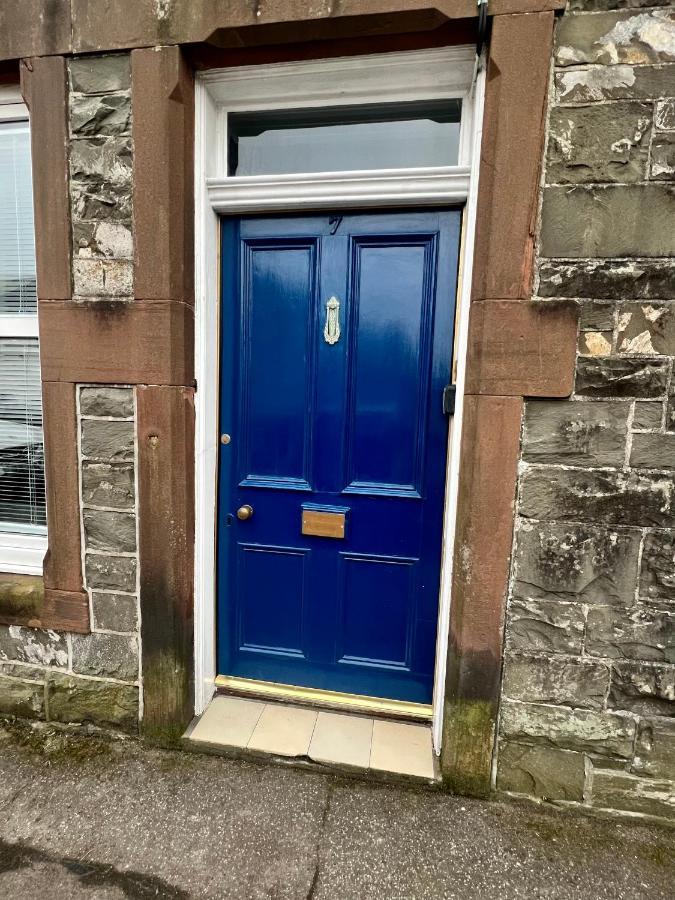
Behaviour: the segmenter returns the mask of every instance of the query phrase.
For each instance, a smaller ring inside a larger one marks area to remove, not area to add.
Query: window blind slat
[[[0,315],[36,315],[37,309],[31,164],[28,123],[9,122],[0,124]]]

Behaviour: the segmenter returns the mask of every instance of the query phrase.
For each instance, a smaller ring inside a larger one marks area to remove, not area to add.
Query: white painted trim
[[[218,450],[219,297],[219,239],[218,214],[317,208],[455,204],[467,201],[461,258],[462,282],[459,295],[457,387],[458,401],[449,439],[436,672],[434,690],[434,749],[440,752],[448,632],[456,502],[458,490],[463,388],[483,109],[484,72],[473,87],[475,52],[471,46],[365,57],[247,67],[196,75],[195,187],[197,429],[196,434],[195,713],[202,713],[215,691],[216,661],[215,609],[216,489]],[[227,178],[226,138],[227,112],[237,109],[287,108],[435,98],[463,99],[458,166],[445,168]]]
[[[39,335],[37,315],[18,315],[0,315],[0,339],[5,338],[18,338],[37,339]]]
[[[449,634],[453,565],[459,484],[460,448],[463,420],[464,394],[476,222],[480,156],[482,136],[485,87],[485,66],[477,73],[472,110],[473,121],[468,129],[472,146],[470,152],[473,161],[465,218],[460,260],[461,282],[458,293],[459,314],[457,318],[456,362],[456,396],[455,413],[449,426],[448,463],[446,481],[444,529],[442,548],[440,599],[433,707],[432,737],[435,753],[440,754],[441,746]]]
[[[47,548],[47,537],[45,528],[44,533],[35,533],[7,532],[0,530],[0,572],[8,572],[14,574],[43,575],[43,561]]]
[[[206,179],[208,198],[213,209],[219,213],[227,213],[332,208],[376,207],[418,205],[445,205],[464,201],[468,195],[470,168],[455,166],[433,168],[320,173],[311,175],[257,176]]]

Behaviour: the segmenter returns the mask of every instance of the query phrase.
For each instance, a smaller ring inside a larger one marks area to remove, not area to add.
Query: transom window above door
[[[198,120],[205,127],[197,142],[198,170],[204,174],[208,203],[215,212],[235,213],[305,208],[309,209],[463,204],[468,194],[472,149],[475,58],[474,47],[448,47],[421,51],[213,70],[199,75],[197,85]]]

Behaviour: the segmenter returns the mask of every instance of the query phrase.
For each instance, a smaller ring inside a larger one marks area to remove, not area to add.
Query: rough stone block
[[[513,597],[521,599],[550,599],[556,601],[573,601],[586,604],[624,604],[633,602],[637,571],[640,537],[640,531],[621,531],[600,527],[580,525],[536,524],[522,522],[518,530],[513,582]]]
[[[136,559],[128,557],[115,557],[87,553],[85,564],[87,586],[91,589],[99,589],[105,591],[121,591],[132,593],[137,590],[137,564]]]
[[[550,703],[573,707],[602,709],[609,684],[610,671],[607,665],[584,659],[539,656],[509,655],[505,658],[503,692],[508,699],[532,702]]]
[[[583,754],[544,747],[525,746],[509,742],[500,744],[497,761],[497,789],[537,797],[548,800],[582,801],[585,781],[585,766]]]
[[[94,628],[120,632],[135,632],[138,627],[138,602],[136,597],[117,593],[105,593],[93,591],[92,596],[93,624]]]
[[[617,349],[623,353],[649,355],[675,355],[675,311],[671,305],[639,304],[627,304],[621,307],[618,320]]]
[[[675,230],[671,226],[675,216],[675,191],[668,185],[653,184],[609,185],[550,187],[544,189],[541,222],[541,252],[544,257],[619,257],[626,256],[659,257],[675,256]]]
[[[72,668],[75,673],[104,678],[112,678],[122,681],[138,681],[138,648],[136,636],[130,636],[95,632],[87,635],[73,635],[72,656]]]
[[[30,665],[13,661],[0,661],[0,674],[16,679],[24,681],[30,681],[44,683],[48,670],[43,667]]]
[[[640,568],[639,591],[641,596],[651,601],[675,602],[675,533],[670,532],[650,532],[645,536]]]
[[[127,186],[105,182],[95,184],[79,181],[72,181],[70,187],[72,210],[74,220],[92,220],[120,222],[126,223],[130,222],[132,215],[132,196],[131,189]]]
[[[133,237],[130,224],[108,221],[92,222],[74,221],[73,226],[73,235],[74,247],[76,255],[83,258],[96,257],[102,257],[118,259],[131,258],[133,254]]]
[[[529,462],[583,466],[622,466],[624,461],[627,431],[627,421],[630,408],[628,403],[612,402],[584,403],[567,401],[529,400],[525,407],[523,439],[523,458]]]
[[[561,19],[556,32],[556,65],[568,66],[586,63],[598,63],[606,65],[625,64],[636,65],[675,61],[675,13],[669,10],[649,10],[633,12],[610,12],[589,16],[566,16]]]
[[[594,769],[592,780],[592,805],[598,808],[629,811],[667,819],[675,817],[675,789],[672,781],[660,781],[641,778],[627,773],[609,770]]]
[[[73,283],[74,291],[77,295],[85,297],[97,297],[102,296],[109,297],[130,296],[133,292],[133,264],[132,260],[106,259],[96,259],[76,258],[73,262]]]
[[[549,151],[546,172],[547,184],[576,184],[586,182],[632,182],[644,180],[647,166],[653,109],[649,103],[619,102],[611,105],[597,104],[581,107],[554,109],[551,114],[549,129]]]
[[[557,600],[513,600],[509,606],[506,636],[507,646],[511,650],[581,653],[585,623],[583,610],[579,606],[569,603],[562,603]]]
[[[588,613],[585,647],[588,655],[607,658],[618,658],[671,663],[675,663],[675,612],[640,608],[631,610],[603,607],[592,607]]]
[[[134,469],[132,465],[122,464],[82,463],[82,499],[85,506],[90,505],[129,509],[134,508],[135,496]]]
[[[613,303],[597,301],[588,301],[581,304],[579,326],[582,331],[603,332],[612,332],[614,325],[614,313],[615,307]]]
[[[659,429],[662,424],[664,416],[664,406],[662,402],[641,401],[635,403],[634,412],[632,423],[632,430],[649,429]]]
[[[660,100],[656,105],[654,119],[656,128],[660,130],[675,130],[675,99]]]
[[[671,92],[675,73],[675,65],[643,66],[624,65],[611,66],[595,65],[582,69],[563,70],[555,73],[555,89],[557,102],[582,102],[625,99],[636,100],[659,98]]]
[[[44,686],[34,681],[24,681],[0,675],[0,716],[14,716],[22,718],[44,718]]]
[[[64,667],[68,666],[68,653],[66,636],[55,632],[17,626],[0,626],[0,660],[8,660],[17,661],[39,666]]]
[[[653,718],[640,720],[636,745],[636,754],[630,770],[635,774],[673,780],[675,776],[675,720]]]
[[[670,0],[570,0],[567,7],[569,11],[581,11],[594,12],[625,9],[635,9],[656,7],[669,5]]]
[[[74,58],[70,63],[70,83],[72,91],[87,94],[107,93],[128,90],[131,84],[130,59],[130,54],[117,54],[105,56],[93,56]]]
[[[603,522],[607,525],[673,527],[675,523],[675,480],[672,476],[645,474],[637,472],[606,472],[542,468],[526,471],[521,480],[520,501],[520,512],[523,517],[543,520]]]
[[[95,138],[79,139],[71,141],[70,157],[70,170],[71,178],[77,181],[88,183],[92,189],[98,190],[109,184],[128,186],[132,185],[132,150],[130,138],[124,137],[111,137],[109,138]]]
[[[675,434],[663,434],[639,433],[634,435],[632,445],[630,457],[630,465],[635,467],[662,470],[675,470]]]
[[[85,510],[83,517],[85,540],[87,549],[96,550],[106,550],[114,552],[127,553],[136,551],[136,518],[133,513],[115,512],[104,510]]]
[[[658,180],[667,180],[671,181],[675,180],[675,133],[665,133],[656,136],[652,142],[651,153],[650,178]]]
[[[508,739],[523,742],[545,743],[559,748],[632,759],[636,728],[635,721],[629,716],[622,716],[610,713],[576,709],[560,708],[529,703],[516,703],[505,701],[501,705],[500,720],[500,733]]]
[[[601,359],[580,357],[577,362],[576,384],[575,391],[578,396],[629,398],[655,398],[664,396],[667,388],[668,378],[668,363],[663,360],[652,360],[626,357]]]
[[[628,260],[581,260],[577,261],[553,260],[544,262],[539,269],[539,294],[543,297],[562,297],[566,298],[581,297],[603,299],[614,299],[618,297],[630,297],[638,300],[667,299],[675,295],[675,260],[632,259]]]
[[[83,416],[130,418],[134,416],[134,393],[132,388],[122,388],[98,386],[94,387],[83,387],[80,391],[80,411]]]
[[[123,422],[88,420],[82,420],[82,453],[84,458],[109,462],[134,461],[134,439],[135,431],[133,422]]]
[[[580,354],[596,357],[605,357],[610,355],[612,351],[613,335],[611,331],[602,332],[592,331],[583,331],[579,333],[578,348]]]
[[[114,94],[98,96],[71,96],[70,113],[71,133],[75,136],[97,136],[129,134],[131,125],[131,103],[129,94]]]
[[[671,385],[671,391],[666,406],[666,417],[665,426],[667,431],[675,431],[675,380]]]
[[[67,676],[55,677],[51,676],[47,684],[47,716],[50,721],[69,723],[77,722],[116,727],[135,731],[138,727],[138,688],[134,686]]]
[[[639,715],[654,716],[675,716],[675,667],[656,664],[623,661],[612,664],[611,684],[607,703],[610,708],[626,710]]]

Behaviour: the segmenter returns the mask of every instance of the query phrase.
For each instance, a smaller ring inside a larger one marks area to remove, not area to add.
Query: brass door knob
[[[236,513],[238,520],[245,521],[251,518],[253,514],[253,509],[251,505],[245,504],[238,509]]]

